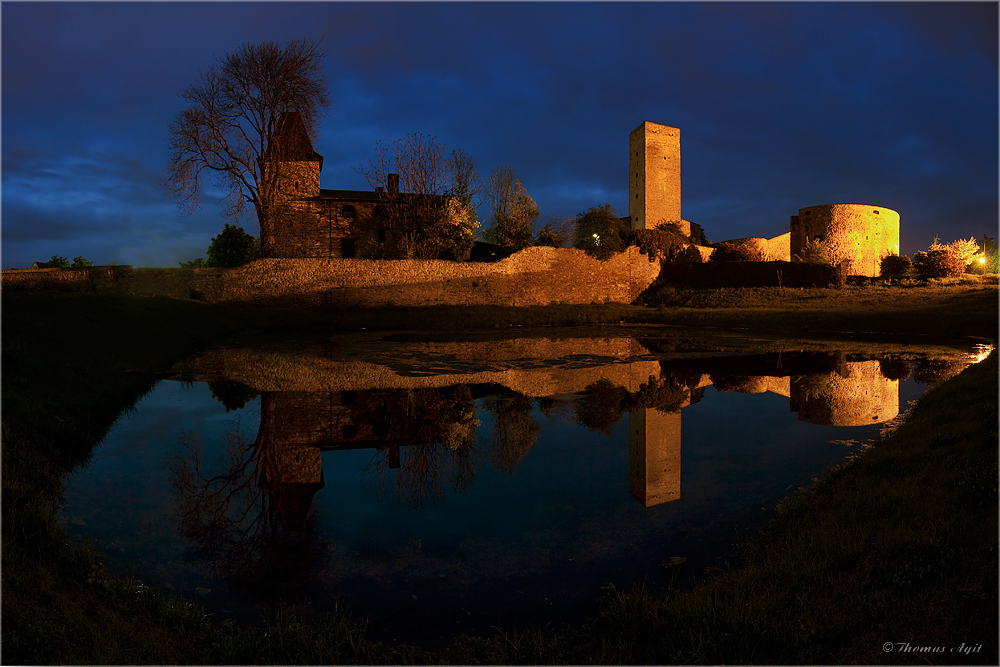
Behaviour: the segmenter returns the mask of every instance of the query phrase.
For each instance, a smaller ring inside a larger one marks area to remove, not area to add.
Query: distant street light
[[[598,245],[600,242],[600,238],[598,234],[594,232],[593,236],[595,239],[595,241]]]
[[[985,256],[980,256],[982,257],[979,257],[978,261],[982,268],[984,276],[985,274],[985,266],[986,260]]]

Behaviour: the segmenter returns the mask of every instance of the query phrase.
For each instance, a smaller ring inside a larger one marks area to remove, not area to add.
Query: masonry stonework
[[[650,229],[662,222],[675,222],[681,225],[683,234],[690,235],[690,223],[684,224],[681,213],[680,129],[654,123],[646,121],[629,134],[629,215],[632,230]]]
[[[607,302],[632,303],[659,276],[661,265],[632,247],[602,263],[578,249],[531,247],[495,263],[456,262],[441,260],[260,259],[235,269],[195,269],[169,295],[186,297],[190,295],[209,302],[239,302],[269,305],[335,305],[343,307],[454,305],[501,305],[508,306],[603,303]],[[147,281],[143,270],[139,270],[133,292],[146,295],[158,294],[159,270],[152,270]]]
[[[847,274],[873,277],[879,275],[881,259],[887,255],[899,253],[900,218],[898,212],[882,207],[860,204],[836,204],[807,207],[799,210],[799,215],[791,217],[790,250],[793,255],[800,253],[807,242],[818,239],[826,245],[832,265],[847,262]]]

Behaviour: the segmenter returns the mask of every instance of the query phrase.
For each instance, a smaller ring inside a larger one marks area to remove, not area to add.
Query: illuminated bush
[[[941,244],[936,237],[926,252],[917,252],[914,258],[913,265],[919,275],[923,277],[944,277],[959,276],[965,273],[966,269],[978,254],[980,249],[973,237],[967,240],[960,239],[949,244]]]
[[[932,249],[925,252],[917,252],[913,261],[913,266],[920,277],[928,278],[958,276],[964,274],[967,265],[960,256],[946,248]]]
[[[820,239],[813,239],[806,242],[798,254],[794,255],[791,260],[796,263],[805,263],[831,265],[828,248]]]
[[[624,246],[634,245],[652,261],[659,257],[669,260],[675,259],[691,242],[690,238],[684,235],[676,223],[661,223],[650,229],[630,230],[624,234]]]
[[[896,278],[908,275],[912,267],[912,263],[909,257],[905,255],[901,256],[895,255],[888,255],[882,258],[880,265],[880,276],[890,278]]]
[[[715,250],[709,258],[709,262],[761,262],[767,260],[762,251],[750,245],[738,244],[725,241],[714,245]]]

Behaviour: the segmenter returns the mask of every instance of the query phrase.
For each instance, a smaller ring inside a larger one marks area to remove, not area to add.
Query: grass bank
[[[996,338],[996,286],[939,284],[924,291],[906,287],[845,299],[833,290],[739,291],[693,291],[686,305],[645,308],[617,305],[515,309],[440,308],[354,312],[253,310],[166,299],[44,293],[3,294],[3,388],[2,659],[6,664],[129,663],[294,663],[475,662],[511,664],[529,662],[915,662],[898,652],[880,654],[881,642],[908,642],[913,646],[983,644],[978,653],[963,655],[961,663],[996,662],[997,604],[997,375],[996,356],[931,392],[909,423],[854,462],[786,503],[770,533],[720,577],[692,592],[638,590],[614,596],[605,613],[586,628],[518,631],[506,629],[491,637],[461,638],[443,652],[428,654],[415,647],[378,645],[365,640],[366,622],[338,612],[306,625],[285,617],[268,629],[212,625],[197,606],[106,572],[94,548],[70,545],[54,516],[64,474],[83,461],[119,416],[154,386],[157,373],[206,346],[303,329],[319,332],[360,329],[471,329],[630,322],[723,327],[755,326],[758,330],[836,333],[850,321],[862,331],[953,337],[962,334]],[[919,656],[945,663],[949,654]]]

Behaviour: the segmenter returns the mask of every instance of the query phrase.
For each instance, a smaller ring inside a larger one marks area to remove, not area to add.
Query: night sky
[[[220,192],[209,190],[199,215],[183,215],[160,185],[168,162],[167,126],[185,105],[178,94],[217,59],[247,42],[322,37],[332,105],[314,140],[324,158],[322,188],[370,189],[356,169],[376,145],[418,131],[473,156],[483,180],[498,166],[512,165],[544,215],[569,216],[607,202],[627,216],[627,135],[645,120],[681,128],[683,217],[702,225],[709,241],[782,234],[800,207],[855,202],[895,209],[901,217],[901,252],[912,256],[939,235],[942,241],[997,234],[998,217],[998,3],[976,3],[402,3],[2,3],[2,268],[24,268],[55,255],[141,266],[169,266],[201,256],[224,222]],[[256,236],[256,219],[240,221]]]

